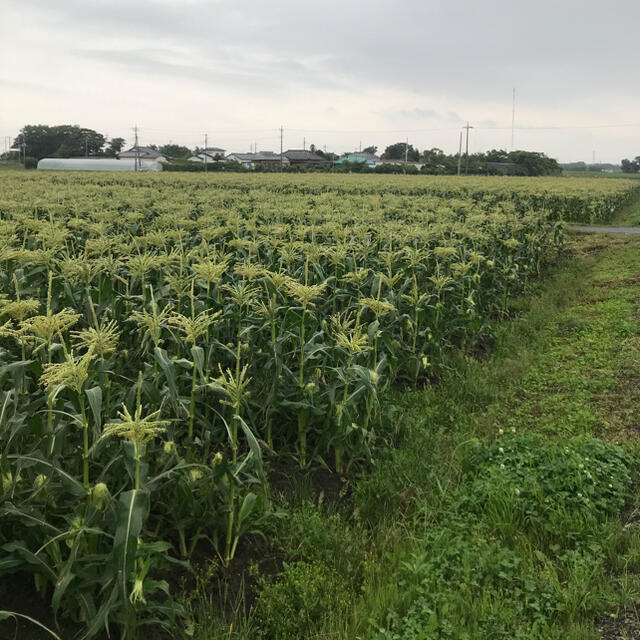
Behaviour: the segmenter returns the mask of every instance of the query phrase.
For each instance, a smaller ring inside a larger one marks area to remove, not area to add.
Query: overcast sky
[[[0,0],[0,136],[15,136],[24,124],[77,124],[132,141],[132,127],[139,124],[141,144],[175,142],[195,147],[208,132],[210,145],[243,152],[255,143],[259,149],[279,151],[279,126],[284,126],[284,148],[301,148],[304,141],[338,152],[374,144],[380,147],[405,138],[421,149],[437,146],[448,152],[457,151],[460,126],[471,121],[470,149],[511,148],[512,90],[516,87],[515,148],[542,151],[562,161],[591,160],[618,162],[621,158],[640,155],[640,78],[638,48],[640,1],[514,0],[189,0]]]

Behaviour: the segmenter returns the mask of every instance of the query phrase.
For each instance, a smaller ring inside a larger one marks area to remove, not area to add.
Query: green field
[[[626,443],[635,405],[629,400],[609,401],[637,371],[636,244],[570,239],[568,258],[564,222],[634,221],[639,183],[630,180],[246,175],[134,175],[4,172],[0,177],[0,596],[3,607],[40,620],[66,638],[77,631],[99,638],[108,630],[123,637],[268,638],[593,638],[595,616],[621,611],[636,593],[637,533],[619,520],[632,503],[630,488],[638,458]]]

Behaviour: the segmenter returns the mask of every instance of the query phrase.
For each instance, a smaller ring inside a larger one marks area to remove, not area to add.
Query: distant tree
[[[494,149],[489,151],[484,154],[486,162],[509,162],[509,153],[505,150],[500,150]]]
[[[562,169],[565,171],[583,172],[587,170],[587,164],[582,161],[577,161],[579,162],[565,163],[561,164]]]
[[[120,137],[116,137],[111,139],[108,143],[106,148],[104,154],[109,157],[116,157],[122,150],[125,144],[125,139]]]
[[[625,159],[624,158],[621,162],[622,173],[640,173],[640,155],[633,160]]]
[[[15,139],[14,146],[19,147],[24,143],[26,147],[26,154],[38,159],[48,156],[59,157],[77,157],[87,155],[100,155],[105,142],[104,136],[96,131],[74,125],[60,125],[56,126],[38,125],[25,125]]]
[[[443,174],[450,173],[456,163],[455,157],[447,156],[440,148],[433,148],[428,150],[424,150],[421,155],[420,160],[423,164],[422,173],[435,174]]]
[[[524,175],[532,176],[555,175],[560,175],[562,171],[561,167],[555,159],[547,157],[545,153],[519,150],[508,153],[508,161],[515,163],[520,167]]]
[[[188,147],[180,145],[174,144],[166,144],[159,147],[159,152],[164,156],[169,158],[178,159],[182,159],[187,158],[191,156],[191,151]]]
[[[410,144],[408,145],[404,142],[398,142],[387,147],[381,157],[382,159],[395,160],[404,160],[406,155],[407,161],[416,162],[420,160],[420,152]]]
[[[339,158],[338,154],[336,154],[332,152],[327,152],[320,149],[316,149],[315,152],[316,154],[324,159],[329,162],[333,162],[338,160]]]
[[[378,147],[373,145],[371,146],[365,147],[362,151],[362,152],[367,153],[374,155],[377,153]]]

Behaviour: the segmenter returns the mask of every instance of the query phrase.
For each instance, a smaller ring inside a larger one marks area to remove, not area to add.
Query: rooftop
[[[262,152],[250,153],[236,153],[238,152],[229,153],[227,157],[235,157],[242,161],[252,162],[269,161],[273,161],[280,160],[280,155],[275,153],[271,151],[260,151]]]
[[[283,156],[290,160],[297,160],[320,161],[325,160],[320,156],[315,153],[308,150],[301,150],[291,149],[284,152]]]

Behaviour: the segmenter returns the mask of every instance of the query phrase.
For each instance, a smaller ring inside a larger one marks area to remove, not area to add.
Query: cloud
[[[190,106],[206,104],[208,109],[192,127],[203,128],[211,120],[219,127],[276,127],[285,120],[299,128],[384,131],[457,128],[468,120],[487,130],[510,126],[512,90],[517,87],[517,121],[543,125],[634,122],[640,91],[628,67],[636,58],[636,27],[640,19],[640,2],[619,0],[615,11],[603,4],[572,0],[522,3],[511,0],[440,2],[433,0],[326,0],[320,4],[295,0],[180,0],[56,0],[4,0],[0,39],[3,70],[0,127],[12,130],[22,125],[24,117],[56,117],[70,122],[98,118],[114,130],[129,123],[137,109],[159,129],[170,130],[193,118]],[[626,136],[603,130],[563,136],[549,132],[522,133],[524,139],[567,154],[597,146],[619,156],[640,147],[635,129]],[[486,140],[478,129],[475,134],[479,144]],[[32,101],[34,92],[43,96],[39,104]]]

